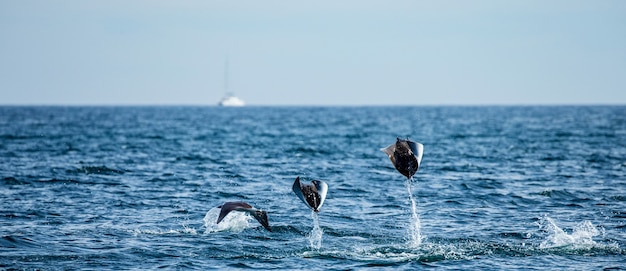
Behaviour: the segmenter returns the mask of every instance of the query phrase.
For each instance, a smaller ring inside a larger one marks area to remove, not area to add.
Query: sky
[[[162,1],[158,0],[112,1],[63,0],[59,1],[3,0],[0,4],[0,104],[9,105],[214,105],[230,90],[250,105],[501,105],[626,104],[626,0],[583,1],[571,0],[398,1],[345,0],[341,1],[223,1],[201,0]]]

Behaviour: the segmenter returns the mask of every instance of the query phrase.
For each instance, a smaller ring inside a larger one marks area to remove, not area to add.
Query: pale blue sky
[[[0,6],[0,104],[113,105],[176,104],[215,105],[224,94],[224,61],[229,58],[230,89],[251,105],[352,105],[545,104],[626,104],[626,1],[370,1],[356,0],[332,1],[52,1],[2,0]]]

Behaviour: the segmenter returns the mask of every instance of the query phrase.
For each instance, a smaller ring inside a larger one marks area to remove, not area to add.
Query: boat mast
[[[228,56],[225,61],[224,68],[224,90],[227,95],[229,94],[228,87],[228,71],[229,65],[228,60]]]

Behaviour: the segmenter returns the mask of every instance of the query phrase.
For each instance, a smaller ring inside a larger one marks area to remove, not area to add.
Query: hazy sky
[[[224,94],[225,60],[229,61],[229,88],[250,105],[391,105],[510,104],[626,104],[626,0],[555,1],[371,1],[357,0],[335,1],[152,1],[53,1],[1,0],[0,5],[0,104],[57,104],[61,105],[94,104],[142,104],[215,105]]]

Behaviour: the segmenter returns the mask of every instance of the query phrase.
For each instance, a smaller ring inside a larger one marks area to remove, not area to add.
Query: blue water
[[[201,107],[36,107],[0,106],[0,268],[35,269],[227,269],[346,270],[373,267],[380,269],[447,269],[624,270],[626,265],[626,106],[384,107],[257,107],[235,108]],[[410,185],[380,149],[394,142],[398,135],[424,144],[423,163]],[[319,214],[314,214],[290,190],[297,175],[306,180],[318,179],[329,183],[328,196]],[[257,221],[241,212],[231,213],[221,224],[215,224],[220,203],[241,200],[267,211],[273,232],[266,231]]]

